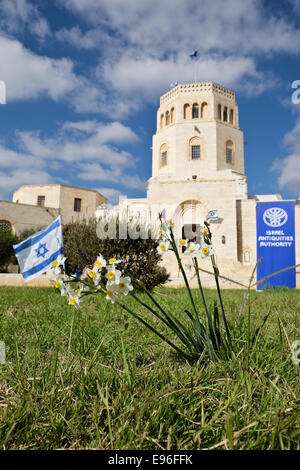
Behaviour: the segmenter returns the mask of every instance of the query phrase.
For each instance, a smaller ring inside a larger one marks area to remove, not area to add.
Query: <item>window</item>
[[[171,119],[171,123],[175,122],[174,121],[174,108],[172,108],[171,111],[170,117]]]
[[[12,229],[11,223],[9,221],[5,220],[0,220],[0,230],[5,231],[11,231]]]
[[[75,198],[74,201],[74,211],[76,212],[80,212],[81,210],[81,204],[82,200],[79,198]]]
[[[163,151],[161,155],[161,166],[166,166],[167,164],[167,151]]]
[[[223,121],[226,122],[228,121],[228,109],[229,108],[225,107],[223,113]]]
[[[200,159],[200,145],[192,145],[191,148],[191,159],[193,160]]]
[[[199,118],[199,108],[198,104],[194,103],[196,104],[193,104],[192,111],[192,118]]]
[[[234,158],[234,146],[232,141],[230,140],[229,139],[226,143],[226,154],[225,159],[226,157],[226,163],[229,164],[233,164]]]
[[[221,243],[225,245],[226,243],[226,239],[225,235],[222,235],[221,239]]]
[[[218,119],[221,120],[222,118],[222,107],[220,103],[218,106]]]
[[[190,117],[190,106],[189,104],[185,104],[184,107],[184,119],[190,119],[191,115]]]
[[[163,126],[164,120],[164,115],[163,113],[160,117],[160,128],[164,127]]]
[[[234,112],[232,108],[230,111],[230,124],[233,124],[234,122]]]
[[[208,114],[208,105],[205,101],[203,104],[202,102],[201,109],[201,118],[204,118],[205,119],[209,117]]]
[[[245,251],[244,254],[244,261],[245,263],[249,263],[250,261],[250,255],[249,251]]]
[[[168,110],[166,113],[166,125],[169,125],[170,123],[170,115]]]
[[[37,198],[37,205],[40,206],[44,207],[45,205],[45,196],[43,195],[39,195]]]

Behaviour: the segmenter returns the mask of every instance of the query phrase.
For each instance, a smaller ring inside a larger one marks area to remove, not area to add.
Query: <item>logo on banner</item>
[[[263,219],[266,225],[270,226],[271,227],[279,227],[283,225],[287,222],[288,218],[288,214],[287,213],[284,209],[276,207],[274,207],[267,209],[263,214]]]

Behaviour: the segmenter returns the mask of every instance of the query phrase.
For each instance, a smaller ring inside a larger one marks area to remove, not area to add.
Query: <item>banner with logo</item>
[[[287,267],[295,265],[295,201],[276,201],[272,202],[257,202],[256,208],[257,218],[257,259],[264,258],[259,264],[257,270],[257,279],[258,281],[271,274]],[[275,275],[258,285],[258,290],[262,290],[265,286],[285,286],[292,288],[296,288],[296,269],[292,269]]]

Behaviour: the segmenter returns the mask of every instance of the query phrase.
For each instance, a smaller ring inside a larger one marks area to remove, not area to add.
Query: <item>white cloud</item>
[[[137,142],[139,137],[128,127],[116,121],[108,123],[100,122],[93,120],[85,121],[69,121],[61,124],[54,137],[45,137],[36,131],[26,132],[16,131],[14,141],[16,146],[15,150],[8,148],[4,142],[0,143],[0,185],[2,197],[23,184],[45,183],[54,180],[64,182],[61,178],[54,177],[55,172],[59,172],[67,181],[73,178],[87,182],[94,185],[98,182],[115,183],[122,187],[129,187],[139,190],[144,190],[146,185],[134,171],[137,160],[129,151],[117,147]]]
[[[126,101],[124,113],[128,113],[140,107],[144,99],[151,100],[158,94],[167,91],[170,81],[189,82],[194,81],[194,71],[187,54],[196,48],[199,52],[198,69],[196,77],[198,81],[215,81],[238,91],[243,91],[250,95],[257,95],[278,84],[276,78],[268,71],[258,70],[257,59],[262,55],[278,53],[297,53],[300,40],[300,29],[283,17],[279,17],[265,8],[263,2],[256,0],[249,0],[242,2],[235,0],[227,0],[225,9],[223,0],[208,1],[204,0],[100,0],[59,0],[64,6],[82,17],[91,28],[84,33],[77,27],[57,32],[58,36],[80,48],[91,48],[98,47],[101,52],[101,61],[97,69],[97,77],[108,85]]]
[[[18,32],[22,31],[27,27],[31,33],[38,37],[38,39],[44,39],[45,37],[50,35],[50,28],[46,19],[42,17],[37,7],[27,0],[1,0],[0,7],[0,27],[3,31],[12,32]]]
[[[279,173],[278,180],[277,179],[280,188],[286,188],[288,192],[295,194],[300,191],[300,119],[298,119],[295,124],[294,128],[290,131],[284,136],[283,143],[289,153],[287,156],[281,159],[275,159],[272,166],[271,170]]]
[[[74,0],[60,0],[61,4],[81,16],[93,26],[92,31],[97,25],[104,29],[117,32],[120,39],[129,46],[135,46],[136,51],[145,53],[150,56],[162,57],[167,51],[178,52],[195,48],[202,52],[212,52],[216,51],[232,54],[238,50],[240,54],[263,54],[267,52],[297,52],[299,41],[300,30],[290,23],[283,17],[278,17],[268,9],[264,7],[264,3],[259,0],[249,0],[245,1],[229,0],[224,5],[224,0],[142,0]],[[292,0],[296,6],[299,0]]]
[[[19,41],[0,36],[0,71],[1,79],[5,81],[7,93],[7,103],[11,100],[35,98],[42,94],[48,94],[52,99],[57,100],[63,97],[80,85],[80,81],[75,75],[73,71],[73,63],[67,59],[54,59],[44,56],[40,56],[23,47]]]
[[[138,59],[124,56],[119,62],[112,64],[106,63],[99,73],[102,73],[104,80],[109,82],[112,86],[122,94],[135,96],[141,94],[146,98],[152,99],[168,89],[169,84],[175,80],[180,83],[193,82],[194,78],[194,65],[185,57],[181,56],[176,61],[172,60],[161,60],[150,58],[142,58]],[[272,80],[265,80],[264,74],[257,71],[254,60],[248,57],[231,56],[225,57],[215,54],[210,56],[203,56],[196,66],[196,75],[197,81],[213,81],[218,82],[225,86],[234,87],[236,91],[242,89],[246,92],[252,93],[263,90],[272,86]]]
[[[113,183],[117,183],[121,186],[137,190],[146,190],[146,181],[142,181],[138,175],[129,175],[124,172],[120,167],[110,168],[105,168],[101,165],[97,163],[89,163],[81,166],[80,171],[80,178],[84,180],[91,181],[108,181]]]
[[[108,199],[108,203],[111,205],[116,205],[119,203],[119,199],[126,196],[120,191],[120,190],[112,188],[100,187],[101,188],[96,188],[96,189],[99,193],[103,195]]]

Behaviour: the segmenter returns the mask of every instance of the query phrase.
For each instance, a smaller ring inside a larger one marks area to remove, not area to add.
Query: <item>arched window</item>
[[[201,118],[205,118],[204,119],[209,117],[208,114],[209,114],[208,111],[208,105],[205,101],[203,104],[202,102],[201,109]]]
[[[167,146],[166,144],[163,144],[160,149],[160,167],[163,167],[167,166],[168,163]]]
[[[230,124],[233,124],[234,122],[234,113],[233,109],[230,109],[230,116],[229,120]]]
[[[0,230],[5,231],[10,231],[12,230],[12,226],[10,222],[6,220],[0,220]]]
[[[226,243],[226,239],[225,235],[222,235],[221,239],[221,243],[225,245]]]
[[[243,255],[243,259],[244,263],[249,263],[250,261],[250,252],[247,250],[245,250]]]
[[[185,104],[184,107],[184,119],[190,119],[191,117],[190,105],[189,104]]]
[[[171,108],[170,119],[171,123],[175,122],[174,121],[174,108]]]
[[[170,123],[170,115],[169,111],[166,111],[166,125],[169,125]]]
[[[223,113],[223,121],[226,122],[228,121],[228,109],[229,108],[225,107]]]
[[[196,103],[194,103],[192,107],[192,116],[193,120],[195,118],[199,118],[199,105]]]
[[[230,140],[229,139],[226,143],[226,163],[229,164],[233,164],[234,162],[234,145],[232,141]]]
[[[222,120],[222,107],[220,103],[218,106],[218,119],[221,120]]]
[[[160,128],[162,128],[164,124],[164,114],[161,114],[160,119]]]
[[[199,138],[197,137],[195,137],[190,140],[190,160],[200,160],[201,158],[201,142]]]

